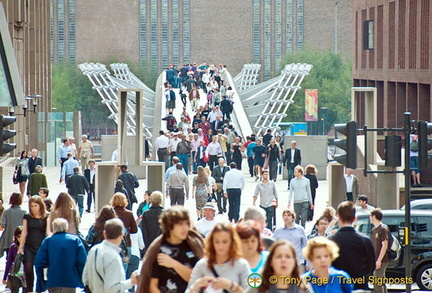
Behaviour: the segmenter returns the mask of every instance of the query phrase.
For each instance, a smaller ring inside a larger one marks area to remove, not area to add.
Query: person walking
[[[85,177],[81,174],[79,172],[79,167],[77,166],[73,168],[74,173],[68,179],[66,183],[66,187],[68,188],[68,192],[70,196],[74,199],[78,207],[79,213],[80,218],[81,218],[84,210],[84,197],[85,193],[89,191],[90,187],[89,183]]]
[[[22,194],[14,192],[9,199],[10,208],[4,211],[2,217],[2,224],[3,232],[0,239],[0,247],[1,251],[0,254],[3,255],[5,250],[8,256],[9,248],[13,241],[13,237],[16,226],[17,227],[23,224],[23,218],[26,213],[26,211],[21,208],[22,200]]]
[[[236,222],[238,222],[240,215],[241,193],[245,185],[245,178],[242,172],[237,169],[236,163],[232,162],[230,165],[230,171],[226,172],[225,176],[223,180],[223,187],[224,195],[228,198],[229,204],[228,218],[230,222],[233,220]]]
[[[230,170],[228,166],[225,166],[225,159],[223,158],[219,158],[218,162],[218,166],[214,167],[212,172],[212,176],[215,180],[216,186],[217,206],[218,205],[219,214],[222,214],[226,212],[227,200],[223,193],[223,181],[226,173]]]
[[[186,199],[189,199],[189,182],[188,177],[184,171],[181,163],[176,164],[176,171],[172,172],[169,176],[168,180],[166,184],[166,188],[167,192],[165,196],[170,197],[171,206],[176,205],[184,205],[185,197],[186,195]]]
[[[128,209],[131,210],[134,203],[137,203],[138,201],[135,194],[135,188],[139,188],[139,183],[137,178],[133,173],[129,172],[128,173],[128,169],[127,165],[121,165],[120,168],[122,174],[119,175],[118,179],[119,179],[123,182],[125,190],[126,189],[127,190],[130,201],[128,204]]]
[[[302,227],[305,228],[308,217],[308,212],[309,208],[313,210],[314,206],[312,203],[312,199],[309,180],[303,176],[303,169],[301,166],[297,166],[294,171],[295,178],[291,179],[290,184],[290,194],[288,204],[288,208],[291,208],[292,204],[297,215],[296,222],[297,224],[301,224]]]
[[[79,167],[79,162],[76,160],[74,158],[72,153],[68,153],[67,156],[68,159],[63,163],[63,167],[62,169],[60,183],[63,182],[67,183],[68,178],[72,175],[74,174],[74,169],[75,167]]]
[[[271,138],[270,142],[267,146],[267,150],[266,151],[268,158],[269,166],[270,180],[272,180],[276,182],[277,178],[277,169],[279,161],[280,155],[280,151],[279,147],[276,143],[275,139]]]
[[[376,260],[373,246],[371,240],[366,236],[356,231],[353,226],[353,222],[356,220],[354,203],[350,201],[343,201],[337,208],[337,212],[339,228],[335,234],[329,237],[332,240],[339,246],[339,257],[333,261],[333,267],[347,272],[352,279],[360,278],[371,275],[375,268],[375,260]],[[354,283],[354,290],[369,290],[367,282],[363,283]]]
[[[104,239],[101,243],[94,246],[89,252],[82,276],[83,283],[88,286],[91,292],[105,293],[112,292],[123,292],[130,289],[137,284],[136,272],[132,273],[130,279],[126,280],[122,262],[119,252],[119,247],[123,239],[124,230],[123,222],[117,218],[106,221],[103,232]]]
[[[57,152],[58,160],[60,164],[60,174],[62,174],[63,166],[65,161],[68,160],[68,156],[66,156],[70,153],[72,153],[72,149],[69,144],[69,140],[67,139],[62,139],[63,145],[59,147],[58,148]],[[62,176],[59,177],[62,178]]]
[[[163,200],[163,194],[159,191],[155,191],[151,193],[150,198],[151,205],[149,209],[143,213],[141,224],[141,229],[143,233],[143,238],[146,249],[149,247],[155,238],[162,234],[159,224],[159,218],[163,210],[162,202]]]
[[[90,140],[88,140],[87,135],[82,135],[82,140],[79,147],[77,155],[77,159],[81,159],[81,164],[82,170],[89,168],[89,161],[90,159],[94,159],[94,149],[92,144]]]
[[[63,218],[56,218],[52,223],[52,230],[54,234],[44,239],[36,255],[35,262],[35,267],[38,280],[36,288],[36,292],[41,292],[48,288],[49,293],[75,293],[77,287],[83,288],[82,275],[86,261],[87,253],[81,239],[77,236],[66,232],[68,229],[68,221]],[[44,269],[48,267],[47,283],[43,282],[44,278]],[[73,252],[65,255],[65,251]]]
[[[197,170],[198,170],[198,174],[193,178],[192,199],[196,198],[196,203],[197,217],[199,221],[202,217],[201,212],[211,194],[211,186],[210,188],[208,177],[203,167],[199,166]]]
[[[86,212],[90,214],[92,201],[94,202],[94,204],[96,209],[95,192],[95,184],[96,170],[95,166],[96,162],[92,159],[88,161],[88,163],[89,167],[84,171],[84,175],[86,179],[89,183],[89,189],[87,195],[87,207]]]
[[[35,172],[30,175],[29,180],[27,187],[27,196],[37,195],[39,192],[40,188],[44,187],[48,187],[47,179],[46,178],[45,174],[42,173],[42,167],[39,165],[35,167]]]
[[[169,139],[165,134],[166,133],[162,130],[159,131],[159,135],[160,136],[155,139],[155,147],[158,158],[158,161],[166,163],[165,164],[165,171],[169,166],[169,157],[168,153]]]
[[[219,158],[222,156],[223,152],[221,145],[218,141],[218,137],[219,136],[216,135],[212,136],[212,142],[207,146],[207,150],[209,157],[209,161],[208,163],[211,171],[213,171],[213,168],[217,165],[218,159]]]
[[[267,229],[273,230],[273,224],[275,216],[276,209],[278,205],[278,195],[276,186],[274,182],[269,179],[269,173],[266,169],[262,173],[263,180],[257,183],[254,194],[253,199],[253,206],[257,205],[256,204],[257,197],[260,196],[260,207],[265,210],[266,214],[267,224]]]
[[[309,180],[310,184],[311,193],[312,199],[312,204],[315,205],[316,191],[316,190],[318,187],[318,181],[316,175],[318,171],[314,165],[307,165],[305,169],[305,173],[306,173],[305,177]],[[308,220],[313,220],[314,210],[309,209],[308,214]]]
[[[18,182],[20,191],[23,196],[25,192],[26,183],[30,175],[30,172],[28,166],[29,160],[28,155],[26,150],[22,151],[20,157],[16,159],[15,171],[17,180]]]
[[[35,167],[39,165],[42,166],[43,166],[42,158],[38,156],[38,150],[36,149],[32,149],[31,153],[31,157],[29,158],[28,165],[29,170],[30,174],[30,175],[35,172]]]
[[[346,199],[347,200],[353,202],[355,198],[357,198],[359,194],[359,190],[358,187],[359,185],[357,177],[353,174],[353,169],[349,168],[346,168],[346,174],[344,177],[345,181]]]
[[[301,165],[301,151],[295,146],[297,145],[296,141],[291,141],[291,147],[285,151],[285,155],[284,158],[283,165],[288,171],[288,190],[290,187],[290,182],[291,180],[294,176],[294,168],[299,165]]]
[[[380,208],[377,208],[370,211],[370,220],[374,227],[372,231],[370,236],[374,250],[375,256],[375,264],[374,277],[378,279],[383,279],[385,276],[386,269],[390,260],[387,254],[387,251],[389,247],[390,239],[392,237],[388,226],[382,223],[383,214]],[[374,292],[381,293],[387,293],[387,289],[384,281],[380,287],[378,283],[374,283]]]
[[[240,141],[240,137],[236,136],[238,137],[235,137],[235,142],[231,145],[232,161],[236,163],[238,171],[239,170],[243,169],[242,168],[243,155],[242,154],[244,151],[244,147],[242,143]]]
[[[189,163],[190,153],[192,149],[190,143],[186,138],[186,135],[185,135],[181,133],[180,136],[181,140],[177,145],[176,152],[179,159],[183,166],[186,175],[188,175],[189,167]]]
[[[68,222],[68,230],[65,231],[70,234],[79,235],[79,224],[80,222],[77,210],[77,206],[75,201],[69,194],[65,192],[61,192],[56,199],[54,207],[52,211],[48,217],[47,224],[47,234],[50,235],[52,234],[51,226],[55,219],[60,218],[66,219]]]

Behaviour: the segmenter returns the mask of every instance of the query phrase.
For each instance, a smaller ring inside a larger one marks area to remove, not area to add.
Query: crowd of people
[[[315,165],[301,166],[302,157],[296,141],[291,141],[289,147],[284,148],[283,136],[273,134],[271,129],[258,135],[252,134],[244,138],[239,135],[230,120],[235,94],[224,79],[224,66],[207,66],[205,62],[198,66],[194,64],[184,65],[177,70],[172,64],[166,71],[167,129],[160,131],[153,147],[159,161],[165,163],[166,194],[156,191],[144,191],[144,201],[139,203],[135,189],[139,187],[139,181],[126,165],[119,166],[119,173],[110,203],[102,208],[85,237],[80,233],[80,220],[84,212],[84,199],[87,193],[87,212],[91,211],[95,188],[95,166],[93,145],[85,134],[77,149],[73,138],[64,139],[58,150],[58,159],[61,166],[59,182],[65,182],[67,191],[60,193],[54,203],[49,198],[48,180],[43,173],[42,160],[34,148],[30,158],[24,150],[17,160],[14,177],[21,193],[13,193],[9,199],[10,208],[4,211],[2,218],[3,233],[0,239],[1,253],[6,252],[7,262],[3,282],[15,293],[22,287],[25,292],[75,292],[75,288],[84,288],[88,292],[185,292],[346,292],[369,289],[366,281],[353,284],[350,280],[373,274],[383,278],[389,259],[387,252],[391,236],[387,227],[382,222],[382,211],[369,205],[367,196],[358,194],[358,181],[351,169],[347,169],[345,178],[346,198],[336,209],[327,206],[321,216],[314,214],[318,183]],[[279,191],[275,184],[284,167],[288,172],[288,207],[283,207],[281,227],[276,226],[276,211],[279,207]],[[355,212],[370,212],[373,229],[371,239],[354,230]],[[244,213],[239,214],[246,182],[245,173],[256,181],[251,203]],[[173,114],[178,94],[183,102],[183,108],[178,121]],[[196,214],[190,214],[183,204],[190,196],[195,202]],[[310,235],[306,235],[305,227],[313,218],[318,219]],[[195,114],[191,117],[186,109],[188,96]],[[28,212],[21,208],[24,196],[28,196]],[[375,285],[375,292],[386,292],[385,284]],[[207,103],[202,107],[198,101],[204,92]],[[163,207],[164,197],[170,198],[170,207]],[[226,214],[228,220],[223,221],[215,214]],[[260,279],[251,279],[251,274],[259,274]],[[179,94],[175,93],[174,88],[180,88]],[[242,170],[242,166],[247,164],[247,170]]]

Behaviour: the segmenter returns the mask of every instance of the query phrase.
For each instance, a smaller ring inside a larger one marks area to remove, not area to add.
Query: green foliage
[[[295,103],[290,106],[287,112],[287,116],[284,121],[298,122],[304,121],[305,111],[305,89],[318,89],[318,103],[319,119],[325,118],[325,126],[327,131],[334,123],[341,123],[349,121],[351,109],[351,92],[352,82],[351,63],[343,60],[341,55],[336,55],[331,52],[306,50],[295,54],[289,54],[283,62],[282,66],[292,63],[307,63],[313,65],[309,75],[305,77],[301,85],[301,89],[296,94],[294,99]],[[328,110],[320,110],[321,107],[326,107]],[[316,124],[323,122],[312,122]]]
[[[101,99],[96,91],[92,89],[92,85],[88,78],[81,73],[76,64],[66,63],[52,64],[52,106],[62,112],[66,112],[81,111],[82,115],[82,123],[83,127],[95,127],[103,123],[103,124],[107,123],[112,128],[114,122],[107,118],[110,113],[106,106],[101,103]]]

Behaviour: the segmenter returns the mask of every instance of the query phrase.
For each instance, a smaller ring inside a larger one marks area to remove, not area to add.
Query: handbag
[[[18,175],[16,171],[13,173],[12,181],[14,185],[15,183],[15,185],[19,183],[18,178],[17,179]]]
[[[11,289],[12,289],[12,279],[14,278],[19,280],[20,282],[21,287],[27,287],[25,275],[23,265],[23,257],[24,257],[22,253],[18,254],[17,254],[15,259],[9,271],[7,281],[7,287]]]
[[[207,151],[204,151],[203,161],[207,163],[209,160],[209,155]]]

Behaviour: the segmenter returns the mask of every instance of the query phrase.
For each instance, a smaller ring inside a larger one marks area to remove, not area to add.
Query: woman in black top
[[[317,187],[318,189],[318,181],[316,176],[317,172],[317,170],[315,166],[313,165],[307,165],[305,169],[305,173],[306,173],[305,177],[310,180],[310,186],[312,199],[313,205],[315,205],[316,189]],[[309,212],[308,219],[312,220],[314,211],[313,210],[309,210]]]
[[[47,228],[47,216],[45,205],[41,197],[39,196],[32,196],[29,200],[29,214],[24,215],[23,224],[23,228],[20,245],[19,246],[18,253],[24,253],[24,267],[27,285],[27,292],[33,292],[34,275],[33,270],[34,259],[39,248],[47,233],[46,226]]]

